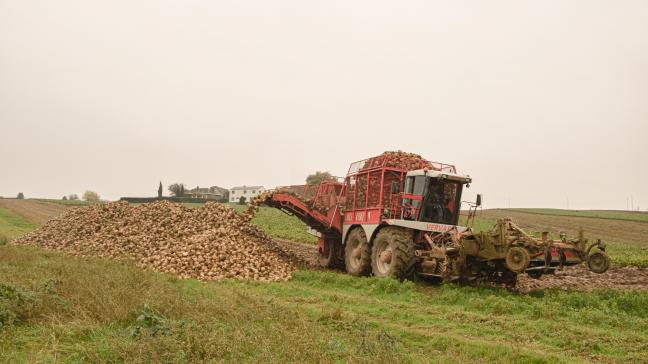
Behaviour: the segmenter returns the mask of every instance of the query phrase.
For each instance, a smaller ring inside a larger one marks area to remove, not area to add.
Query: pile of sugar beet
[[[258,228],[249,222],[252,215],[250,211],[240,214],[226,204],[208,203],[199,208],[190,208],[180,204],[161,201],[135,206],[122,201],[72,209],[59,217],[49,221],[39,229],[18,239],[13,243],[35,245],[50,249],[60,250],[76,256],[95,256],[119,259],[132,259],[139,266],[162,272],[172,273],[182,278],[196,278],[202,280],[215,280],[231,278],[265,281],[286,281],[296,268],[293,260]]]

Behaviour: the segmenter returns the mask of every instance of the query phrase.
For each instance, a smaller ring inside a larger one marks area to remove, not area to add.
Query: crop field
[[[644,212],[601,210],[574,210],[548,209],[517,208],[515,209],[506,209],[506,211],[512,211],[533,214],[560,216],[584,217],[617,220],[648,222],[648,212]]]
[[[55,204],[58,204],[66,206],[84,206],[89,205],[89,202],[81,200],[71,200],[49,199],[35,199],[32,201],[37,201]]]
[[[10,210],[0,207],[0,241],[6,242],[6,240],[15,238],[31,231],[37,228],[38,224],[21,216]]]
[[[10,199],[2,198],[0,201],[0,208],[24,219],[36,223],[41,224],[43,223],[52,217],[60,214],[72,206],[63,205],[56,203],[51,203],[40,200],[34,200],[30,199],[26,200]]]
[[[454,284],[433,285],[422,282],[399,282],[391,279],[357,278],[336,272],[302,268],[287,282],[268,283],[230,280],[205,283],[141,269],[126,261],[72,257],[59,252],[11,244],[0,247],[0,362],[7,362],[291,362],[496,362],[500,363],[599,362],[648,362],[648,292],[601,290],[590,292],[539,290],[526,294],[513,293],[501,288],[462,286]],[[273,236],[313,243],[300,221],[277,210],[262,208],[253,221]],[[15,237],[36,228],[38,224],[6,208],[0,208],[0,232]],[[500,211],[483,211],[474,227],[487,228],[499,216]],[[512,216],[522,224],[531,224],[534,219],[524,220],[527,214]],[[539,231],[546,228],[544,220],[535,225]],[[556,219],[553,229],[564,216],[546,215]],[[609,224],[625,224],[629,221],[615,220]]]

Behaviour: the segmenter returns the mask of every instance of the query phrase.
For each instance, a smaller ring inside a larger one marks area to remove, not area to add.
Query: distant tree
[[[62,199],[63,201],[67,201],[68,199],[68,197],[67,196],[63,196]]]
[[[78,195],[74,194],[70,194],[69,196],[68,194],[68,200],[74,201],[79,200],[79,199]]]
[[[160,198],[162,197],[163,189],[162,182],[160,181],[158,189],[158,197]]]
[[[170,191],[173,196],[180,197],[184,196],[185,192],[185,188],[183,183],[174,183],[168,186],[168,190]]]
[[[246,198],[245,196],[241,196],[239,199],[238,203],[241,205],[244,205],[246,202]]]
[[[308,175],[306,179],[306,183],[310,185],[316,185],[321,183],[322,181],[334,179],[330,172],[326,171],[317,171],[313,174]]]
[[[19,192],[17,196],[17,199],[24,199],[24,194],[21,192]]]
[[[84,200],[90,202],[96,202],[100,201],[100,197],[98,193],[96,192],[87,190],[87,191],[84,192],[83,197]]]
[[[225,203],[229,202],[229,190],[225,190],[224,192],[223,190],[223,195],[220,201],[218,202],[222,202]]]

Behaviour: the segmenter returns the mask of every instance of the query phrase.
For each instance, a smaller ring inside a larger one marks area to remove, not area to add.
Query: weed
[[[167,335],[170,333],[166,318],[157,313],[146,303],[141,311],[141,312],[137,317],[134,323],[131,327],[133,337],[140,337],[144,331],[148,336]]]
[[[25,321],[26,319],[30,317],[35,305],[35,298],[33,294],[16,287],[0,283],[0,329]]]

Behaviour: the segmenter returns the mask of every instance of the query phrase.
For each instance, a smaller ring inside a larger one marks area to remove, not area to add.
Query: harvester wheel
[[[587,261],[588,268],[595,273],[603,273],[607,271],[609,267],[610,263],[609,256],[608,258],[607,254],[601,251],[596,252],[592,253],[588,256]]]
[[[528,266],[530,261],[530,257],[529,253],[525,248],[519,247],[511,247],[508,251],[506,257],[506,264],[509,270],[516,273],[521,273],[525,271]]]
[[[322,248],[318,250],[318,262],[321,267],[328,268],[335,268],[337,261],[337,257],[339,246],[339,242],[335,239],[325,239]]]
[[[379,277],[384,277],[391,276],[402,280],[411,276],[414,270],[416,259],[414,252],[413,234],[410,230],[396,227],[385,227],[379,231],[373,242],[371,261],[373,275]]]
[[[371,249],[364,231],[361,227],[357,227],[350,232],[346,239],[345,254],[345,264],[347,273],[356,276],[364,276],[369,274],[371,267]]]

